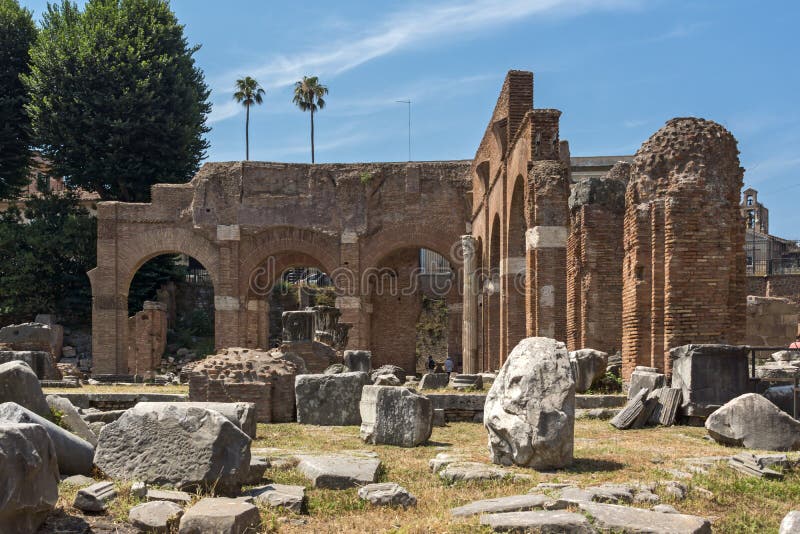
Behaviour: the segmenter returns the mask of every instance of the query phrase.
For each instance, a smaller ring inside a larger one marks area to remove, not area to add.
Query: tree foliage
[[[262,104],[265,91],[255,79],[249,76],[236,80],[236,90],[233,97],[236,102],[242,104],[246,110],[246,159],[249,160],[249,121],[250,107],[253,105],[258,105]]]
[[[58,315],[68,324],[89,324],[91,316],[91,288],[86,272],[96,265],[96,221],[79,204],[75,194],[58,195],[47,193],[26,201],[23,208],[13,206],[0,216],[0,289],[0,324],[30,321],[39,313],[50,313]]]
[[[27,92],[19,76],[28,73],[29,50],[36,37],[36,30],[30,11],[21,7],[16,0],[0,0],[0,198],[13,198],[19,193],[19,189],[27,183],[30,154],[30,125],[24,107],[27,102]]]
[[[320,84],[317,76],[304,76],[303,79],[296,82],[294,87],[293,102],[301,111],[310,111],[311,155],[313,164],[315,160],[314,121],[314,113],[324,108],[326,103],[323,97],[328,94],[328,87]]]
[[[209,92],[200,69],[195,66],[193,56],[199,47],[190,47],[180,25],[166,0],[89,0],[81,12],[74,2],[64,0],[59,4],[49,4],[37,39],[31,50],[31,73],[23,78],[32,96],[27,107],[38,144],[52,164],[54,174],[66,176],[70,185],[97,192],[104,200],[148,201],[152,184],[186,182],[196,172],[208,146],[205,139]]]

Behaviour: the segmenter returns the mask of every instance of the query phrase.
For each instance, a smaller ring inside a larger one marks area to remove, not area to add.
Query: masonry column
[[[239,328],[242,308],[242,303],[239,293],[239,252],[240,230],[239,225],[217,225],[217,240],[219,244],[219,269],[217,285],[215,289],[214,303],[215,309],[215,345],[216,349],[237,346],[242,338]]]
[[[463,260],[463,302],[462,313],[463,317],[462,330],[463,372],[469,374],[473,374],[480,371],[478,356],[478,295],[480,291],[477,276],[476,239],[470,235],[462,235],[461,239]]]
[[[347,349],[360,349],[369,350],[371,304],[365,301],[361,285],[360,246],[359,237],[356,231],[351,229],[345,229],[340,236],[340,264],[335,273],[331,273],[332,280],[335,286],[337,295],[335,306],[341,310],[340,323],[347,323],[352,325],[348,335]]]

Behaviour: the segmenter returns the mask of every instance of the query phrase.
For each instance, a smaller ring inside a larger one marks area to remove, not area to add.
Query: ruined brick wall
[[[93,294],[93,347],[95,375],[127,372],[128,335],[127,296],[133,275],[142,264],[161,253],[182,253],[196,258],[208,271],[214,285],[215,343],[218,348],[235,346],[266,347],[269,330],[268,293],[284,269],[292,266],[317,267],[332,276],[337,289],[337,307],[342,310],[341,322],[352,324],[348,348],[370,349],[372,315],[369,311],[368,277],[382,259],[396,250],[427,248],[445,256],[457,270],[459,261],[452,251],[466,228],[469,161],[451,162],[343,164],[311,165],[253,162],[206,163],[189,184],[160,184],[152,188],[151,204],[98,203],[98,266],[89,273]]]
[[[786,298],[793,303],[800,307],[800,275],[792,274],[784,275],[754,276],[747,276],[748,295],[754,295],[768,297],[779,297]]]
[[[144,301],[143,310],[128,319],[129,329],[129,344],[127,374],[145,377],[152,377],[157,371],[161,364],[161,358],[166,347],[167,331],[167,313],[165,305],[158,302]]]
[[[624,202],[625,192],[631,166],[619,162],[605,178],[589,178],[575,185],[569,198],[570,216],[570,232],[567,244],[567,345],[570,350],[592,348],[612,354],[621,348],[622,338],[622,283]]]
[[[627,378],[636,365],[647,365],[671,372],[669,361],[664,354],[671,348],[690,343],[740,343],[745,327],[745,295],[744,226],[738,204],[743,175],[735,138],[718,123],[696,118],[671,119],[637,151],[626,195],[625,234],[625,260],[623,270],[623,375]],[[710,212],[714,214],[712,225],[709,219]]]
[[[745,344],[753,346],[765,346],[776,347],[787,346],[794,341],[798,331],[798,307],[788,299],[775,297],[762,297],[750,295],[747,298],[746,327]]]

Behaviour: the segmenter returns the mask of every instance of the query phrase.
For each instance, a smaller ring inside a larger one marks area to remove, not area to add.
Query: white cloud
[[[464,37],[533,16],[574,17],[593,11],[628,9],[642,5],[645,0],[472,0],[467,2],[432,5],[419,3],[408,9],[394,12],[370,25],[372,30],[356,35],[350,40],[322,44],[294,55],[275,55],[262,64],[243,66],[220,77],[218,85],[225,84],[245,72],[261,80],[266,89],[289,86],[303,75],[312,74],[330,77],[348,71],[364,63],[397,51],[438,39]],[[234,116],[233,109],[222,104],[218,111],[212,112],[211,123]],[[308,36],[314,33],[307,28]]]

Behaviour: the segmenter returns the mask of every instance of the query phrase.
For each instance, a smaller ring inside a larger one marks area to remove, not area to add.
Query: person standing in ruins
[[[433,373],[435,369],[436,365],[436,363],[432,356],[433,355],[429,355],[427,362],[427,368],[429,372],[429,373]]]
[[[448,355],[444,363],[445,372],[449,375],[453,372],[454,368],[454,363],[450,355]]]

